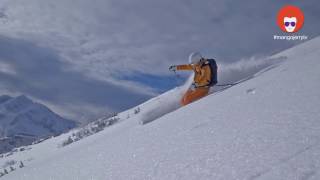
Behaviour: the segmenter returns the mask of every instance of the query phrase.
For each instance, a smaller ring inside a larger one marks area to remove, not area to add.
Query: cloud
[[[15,72],[14,66],[13,68],[10,64],[2,62],[1,61],[0,59],[0,72],[4,74],[13,75],[17,74],[16,70]]]
[[[116,85],[111,83],[90,78],[78,72],[68,70],[69,64],[62,62],[60,57],[55,52],[50,49],[41,47],[29,42],[16,39],[0,37],[0,65],[4,65],[14,67],[15,71],[14,75],[6,72],[0,71],[0,79],[3,89],[12,93],[17,94],[21,93],[26,94],[32,97],[55,107],[61,107],[55,109],[65,109],[65,114],[69,110],[69,117],[76,118],[80,116],[87,119],[89,115],[105,113],[109,112],[123,110],[147,99],[151,97],[150,93],[141,91],[137,91]],[[87,116],[82,115],[85,110]],[[98,109],[101,112],[97,113]]]
[[[156,75],[168,74],[167,69],[168,64],[185,62],[189,53],[196,50],[203,51],[206,55],[216,57],[227,62],[231,62],[257,54],[268,54],[292,46],[296,42],[274,42],[272,35],[276,33],[281,33],[275,22],[276,13],[284,4],[292,3],[301,7],[305,11],[306,20],[316,19],[320,14],[316,9],[317,0],[300,2],[280,1],[272,3],[266,0],[260,1],[246,1],[236,2],[229,0],[224,1],[212,0],[206,0],[199,2],[188,0],[178,0],[174,1],[168,0],[159,1],[141,0],[134,1],[100,0],[91,1],[81,0],[59,0],[53,1],[31,0],[26,4],[22,4],[23,0],[4,0],[4,12],[11,21],[1,28],[3,33],[12,36],[31,40],[57,50],[74,68],[85,72],[96,78],[111,76],[117,74],[138,72]],[[320,33],[314,30],[319,28],[320,24],[306,22],[303,33],[308,33],[311,37]]]

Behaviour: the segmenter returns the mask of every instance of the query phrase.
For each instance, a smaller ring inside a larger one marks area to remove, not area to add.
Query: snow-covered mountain
[[[56,114],[43,105],[38,103],[34,102],[23,95],[16,97],[11,97],[3,94],[0,98],[0,152],[2,153],[10,150],[15,147],[23,145],[27,145],[38,139],[58,135],[72,128],[76,125],[73,121],[65,119]]]
[[[40,180],[46,179],[65,180],[140,179],[224,179],[228,180],[239,179],[255,180],[260,179],[270,180],[285,179],[308,179],[315,180],[320,178],[320,84],[320,64],[318,60],[320,56],[320,36],[307,42],[270,57],[285,59],[282,63],[268,68],[254,75],[250,79],[225,90],[210,95],[185,107],[175,110],[175,105],[184,87],[176,88],[139,106],[119,114],[117,123],[97,133],[63,147],[61,145],[66,139],[79,131],[79,129],[28,147],[29,150],[5,155],[0,161],[3,168],[0,172],[8,172],[1,178],[11,180],[25,179]],[[140,126],[141,118],[150,122]],[[173,111],[159,118],[163,113]],[[166,104],[169,99],[171,105]]]

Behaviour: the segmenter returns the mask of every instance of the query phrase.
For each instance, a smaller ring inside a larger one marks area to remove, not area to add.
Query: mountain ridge
[[[33,141],[51,136],[55,136],[67,131],[76,126],[75,122],[61,117],[42,104],[34,102],[25,95],[21,95],[16,97],[12,97],[7,95],[2,95],[0,98],[0,134],[2,139],[5,139],[5,141],[0,141],[0,152],[5,152],[11,150],[12,148],[30,144]],[[18,143],[14,142],[17,137],[22,138]],[[23,139],[23,138],[25,138],[25,143]]]

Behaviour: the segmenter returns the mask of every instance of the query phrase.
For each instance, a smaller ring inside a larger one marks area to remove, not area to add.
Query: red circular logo
[[[304,22],[304,16],[302,10],[298,7],[291,5],[286,5],[278,12],[277,19],[277,23],[281,30],[285,32],[292,33],[299,31],[302,27]]]

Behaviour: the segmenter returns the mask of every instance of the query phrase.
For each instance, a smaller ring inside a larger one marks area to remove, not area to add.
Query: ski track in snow
[[[320,64],[318,60],[320,56],[320,38],[316,38],[310,41],[287,50],[271,57],[276,58],[286,57],[286,61],[259,73],[247,80],[237,85],[215,94],[210,95],[194,103],[168,114],[173,106],[162,109],[158,106],[166,105],[165,100],[174,99],[171,103],[176,102],[184,87],[178,88],[168,92],[139,106],[142,110],[137,116],[133,116],[98,133],[62,148],[56,148],[69,134],[53,138],[33,146],[31,150],[23,152],[16,153],[11,156],[0,159],[0,163],[13,159],[24,161],[26,166],[2,177],[3,179],[14,180],[30,179],[35,180],[51,179],[56,180],[72,180],[135,179],[184,179],[202,179],[279,180],[285,179],[296,180],[313,180],[320,179],[320,95],[319,91],[320,73]],[[142,126],[138,123],[143,117],[149,122]],[[128,111],[119,115],[126,118]],[[151,122],[149,118],[159,118]],[[26,161],[32,157],[33,161]],[[150,117],[148,112],[153,112]]]

